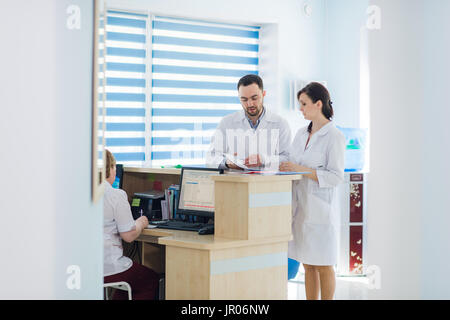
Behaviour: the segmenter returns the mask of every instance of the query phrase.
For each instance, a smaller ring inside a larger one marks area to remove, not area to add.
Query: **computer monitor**
[[[123,181],[123,165],[121,164],[116,164],[116,177],[114,182],[112,185],[112,187],[118,189],[122,189]]]
[[[183,167],[181,173],[179,195],[177,205],[177,215],[191,215],[212,218],[214,217],[214,181],[210,178],[211,176],[223,173],[223,170],[216,168],[186,167]]]

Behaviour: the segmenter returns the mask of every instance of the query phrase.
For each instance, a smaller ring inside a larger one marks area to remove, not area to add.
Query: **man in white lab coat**
[[[263,87],[263,81],[259,76],[251,74],[245,76],[240,79],[237,86],[239,99],[243,109],[224,117],[219,124],[212,138],[210,146],[206,156],[206,161],[208,165],[225,169],[233,169],[240,170],[244,169],[257,170],[278,170],[279,163],[286,161],[289,157],[289,149],[291,141],[291,132],[287,121],[281,117],[269,111],[264,105],[264,97],[266,93]]]

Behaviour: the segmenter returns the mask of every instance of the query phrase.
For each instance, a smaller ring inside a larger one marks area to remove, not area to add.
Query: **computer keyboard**
[[[207,226],[209,225],[205,223],[197,223],[174,220],[170,220],[163,222],[159,222],[156,224],[157,228],[168,229],[178,230],[191,231],[195,231],[197,232]]]

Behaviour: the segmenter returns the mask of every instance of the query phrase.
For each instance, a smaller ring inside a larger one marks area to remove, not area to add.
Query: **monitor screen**
[[[191,168],[183,167],[182,169],[180,185],[180,192],[178,201],[177,214],[183,214],[210,217],[214,217],[214,182],[210,177],[213,175],[221,174],[222,170],[209,168]]]
[[[123,176],[123,165],[121,164],[116,164],[116,177],[114,182],[112,185],[113,188],[120,189],[122,188]]]

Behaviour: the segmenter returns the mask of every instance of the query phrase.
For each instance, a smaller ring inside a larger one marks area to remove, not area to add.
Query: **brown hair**
[[[306,94],[315,104],[318,100],[322,101],[322,114],[329,120],[331,120],[334,114],[332,105],[332,101],[330,99],[330,95],[326,87],[321,84],[317,82],[311,82],[297,93],[297,101],[302,93]],[[308,132],[311,132],[312,126],[312,121],[308,127]]]
[[[105,149],[106,157],[106,178],[109,178],[110,174],[110,169],[116,166],[116,161],[113,155],[109,150]]]

